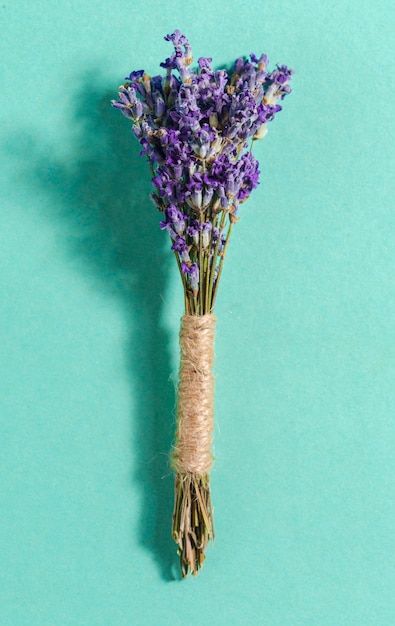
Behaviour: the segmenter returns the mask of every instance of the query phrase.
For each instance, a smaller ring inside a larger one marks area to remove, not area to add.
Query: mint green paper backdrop
[[[213,2],[206,0],[60,2],[4,0],[1,5],[1,258],[0,615],[0,626],[252,625],[279,626],[391,626],[395,623],[394,528],[395,367],[394,362],[394,56],[392,3],[388,0]],[[212,474],[217,540],[198,579],[178,580],[175,547],[170,537],[172,478],[167,459],[173,435],[178,354],[177,331],[183,303],[174,261],[149,200],[149,174],[125,119],[108,104],[131,68],[155,73],[171,49],[162,37],[177,28],[187,33],[196,56],[212,56],[217,68],[242,54],[267,52],[272,62],[286,63],[296,69],[293,93],[255,153],[261,162],[262,184],[243,208],[229,250],[217,306],[215,467]]]

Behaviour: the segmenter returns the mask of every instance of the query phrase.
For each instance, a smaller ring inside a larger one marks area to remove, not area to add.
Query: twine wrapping
[[[181,352],[178,397],[178,417],[176,439],[172,457],[172,466],[176,473],[175,480],[175,503],[173,515],[172,534],[178,546],[182,576],[187,576],[189,570],[196,576],[204,561],[206,548],[209,540],[214,538],[214,526],[210,492],[209,475],[213,460],[211,449],[214,420],[214,377],[212,371],[214,352],[215,315],[211,314],[199,315],[186,315],[181,318],[180,341]]]
[[[183,316],[181,320],[180,339],[181,356],[178,395],[178,418],[176,440],[172,460],[172,467],[179,474],[191,473],[200,475],[209,473],[213,460],[211,451],[212,437],[214,425],[214,377],[212,371],[214,355],[215,316],[211,313],[200,316],[190,315]]]

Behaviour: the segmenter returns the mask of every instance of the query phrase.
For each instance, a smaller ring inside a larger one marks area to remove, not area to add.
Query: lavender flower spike
[[[211,444],[213,425],[213,381],[211,372],[212,350],[202,340],[214,342],[214,310],[220,279],[232,229],[239,219],[240,207],[259,184],[260,170],[252,149],[256,142],[266,136],[270,124],[282,108],[282,101],[291,92],[290,83],[294,71],[283,65],[278,65],[270,72],[268,57],[264,54],[237,58],[232,71],[212,69],[210,57],[200,57],[194,69],[191,45],[185,35],[176,30],[164,38],[173,45],[173,52],[160,66],[165,70],[164,75],[150,76],[142,70],[130,72],[112,105],[131,121],[133,131],[150,166],[154,190],[151,196],[156,207],[163,215],[159,228],[168,232],[171,248],[176,258],[182,282],[185,307],[180,336],[182,358],[180,372],[177,433],[172,462],[176,475],[176,492],[173,520],[173,536],[178,546],[182,575],[186,576],[190,570],[195,576],[202,566],[208,542],[214,535],[209,476],[212,461]]]

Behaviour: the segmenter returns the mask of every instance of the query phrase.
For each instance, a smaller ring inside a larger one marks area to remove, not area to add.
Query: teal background
[[[390,0],[335,0],[328,5],[314,0],[213,3],[209,1],[65,2],[2,0],[1,12],[1,176],[0,441],[1,492],[0,626],[111,626],[140,625],[391,626],[395,623],[394,576],[394,404],[394,234],[393,15]],[[174,261],[149,200],[149,174],[125,119],[108,105],[129,70],[141,68],[153,74],[171,49],[162,37],[176,28],[185,31],[196,56],[212,56],[218,68],[242,54],[267,52],[271,60],[296,68],[293,93],[255,153],[261,162],[262,183],[243,209],[229,249],[217,306],[215,466],[212,475],[217,538],[199,578],[180,581],[170,527],[173,482],[167,459],[174,428],[174,395],[178,358],[177,335],[183,300]]]

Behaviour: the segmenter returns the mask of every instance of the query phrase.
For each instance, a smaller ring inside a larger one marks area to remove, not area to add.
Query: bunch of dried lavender
[[[172,463],[176,473],[173,536],[178,546],[183,577],[190,571],[196,575],[203,563],[207,544],[214,534],[209,475],[212,461],[211,446],[213,423],[213,386],[212,365],[215,318],[213,312],[226,251],[233,225],[237,222],[238,209],[258,184],[259,174],[258,163],[252,153],[253,142],[265,136],[268,124],[282,108],[279,103],[291,90],[289,84],[293,71],[284,66],[278,66],[271,72],[267,71],[268,59],[266,55],[237,58],[231,75],[225,69],[213,71],[210,58],[199,58],[197,71],[191,69],[192,55],[190,44],[185,36],[177,30],[164,39],[173,43],[174,53],[160,66],[166,69],[165,76],[150,77],[142,70],[131,72],[112,105],[133,121],[133,131],[142,147],[141,155],[146,155],[151,169],[154,192],[150,195],[164,217],[159,226],[168,232],[179,269],[184,291],[185,309],[180,332],[181,356],[177,434]]]

